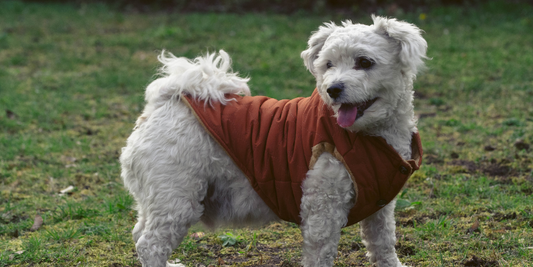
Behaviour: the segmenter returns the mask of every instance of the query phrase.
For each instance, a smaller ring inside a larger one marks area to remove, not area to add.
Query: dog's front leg
[[[394,212],[396,200],[393,201],[374,214],[360,222],[361,230],[361,235],[364,243],[367,249],[367,255],[371,263],[375,263],[379,267],[398,267],[403,266],[397,256],[395,249],[396,238],[395,231],[396,227],[395,225]]]
[[[340,229],[347,224],[347,216],[354,203],[355,195],[352,181],[347,171],[342,163],[328,153],[323,153],[317,161],[313,169],[307,173],[307,177],[302,186],[303,192],[301,207],[301,216],[302,220],[301,229],[304,241],[303,246],[303,255],[302,263],[304,267],[315,266],[332,266],[334,260],[337,255],[337,248],[340,237]]]

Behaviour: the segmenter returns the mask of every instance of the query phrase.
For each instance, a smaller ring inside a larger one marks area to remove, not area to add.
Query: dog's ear
[[[427,43],[421,36],[422,30],[412,24],[394,19],[389,19],[382,17],[372,15],[376,33],[388,36],[390,38],[397,40],[400,44],[401,48],[399,56],[401,63],[405,69],[409,70],[416,75],[419,70],[424,67],[424,59],[426,59]]]
[[[329,35],[338,27],[332,22],[329,23],[325,23],[324,26],[320,26],[318,31],[314,32],[310,38],[308,42],[308,48],[301,53],[301,56],[304,61],[304,64],[311,73],[316,76],[313,63],[317,59],[318,55],[322,48]]]

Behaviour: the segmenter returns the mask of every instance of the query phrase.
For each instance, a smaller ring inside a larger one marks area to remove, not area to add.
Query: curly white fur
[[[163,77],[154,81],[147,87],[145,96],[146,105],[143,114],[138,118],[137,125],[138,125],[148,118],[152,112],[165,104],[169,99],[178,97],[184,93],[189,94],[198,99],[204,100],[208,103],[215,101],[225,104],[232,99],[225,99],[225,94],[235,94],[250,95],[250,91],[247,83],[250,79],[238,77],[238,73],[231,72],[231,59],[227,53],[221,50],[218,57],[214,54],[208,54],[204,57],[198,57],[193,61],[186,58],[178,58],[169,53],[162,52],[158,59],[163,65],[159,74]]]
[[[167,264],[168,257],[183,239],[192,224],[201,221],[210,226],[264,224],[278,219],[252,188],[245,176],[224,151],[203,128],[189,109],[179,100],[182,94],[187,93],[198,99],[227,103],[226,93],[250,95],[247,80],[230,70],[231,60],[222,49],[218,56],[211,54],[191,60],[163,53],[158,59],[164,64],[160,72],[162,77],[152,82],[146,89],[146,106],[124,148],[120,158],[124,183],[137,202],[138,221],[133,230],[133,238],[143,267],[184,266]],[[341,103],[355,103],[373,98],[378,99],[347,129],[384,137],[406,160],[411,156],[410,143],[412,134],[417,131],[412,102],[413,98],[412,84],[417,72],[422,68],[427,45],[420,35],[420,30],[412,24],[374,16],[374,25],[367,26],[346,21],[340,26],[328,22],[310,37],[308,49],[301,53],[305,65],[316,78],[318,90],[323,100],[337,112]],[[303,195],[301,208],[303,244],[302,262],[304,266],[332,266],[336,254],[341,228],[346,225],[348,213],[356,200],[351,178],[344,165],[328,153],[323,153],[302,185]],[[368,250],[369,260],[381,267],[402,266],[395,252],[394,201],[361,223],[361,233]],[[375,63],[371,69],[356,69],[353,61],[362,56],[371,58]],[[340,81],[345,87],[342,95],[335,99],[328,95],[328,88]],[[326,68],[328,61],[333,67]]]

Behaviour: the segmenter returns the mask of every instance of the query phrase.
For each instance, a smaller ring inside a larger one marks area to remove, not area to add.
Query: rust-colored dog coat
[[[190,108],[209,133],[223,148],[248,178],[253,188],[270,208],[283,220],[300,223],[301,219],[299,215],[302,195],[302,184],[308,170],[312,169],[321,153],[328,152],[344,163],[352,178],[356,194],[356,202],[348,216],[348,225],[352,225],[373,214],[391,201],[400,191],[414,170],[418,170],[421,163],[422,149],[418,132],[412,136],[412,159],[406,162],[383,138],[350,132],[338,126],[332,110],[324,104],[316,89],[310,97],[287,100],[277,100],[263,96],[249,96],[227,95],[235,100],[223,105],[218,102],[208,103],[194,99],[190,96],[185,95],[181,98]]]

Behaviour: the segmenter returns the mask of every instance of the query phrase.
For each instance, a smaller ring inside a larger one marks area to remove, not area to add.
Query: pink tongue
[[[342,104],[338,112],[337,122],[341,127],[345,128],[350,126],[355,122],[357,114],[357,107],[354,105]]]

